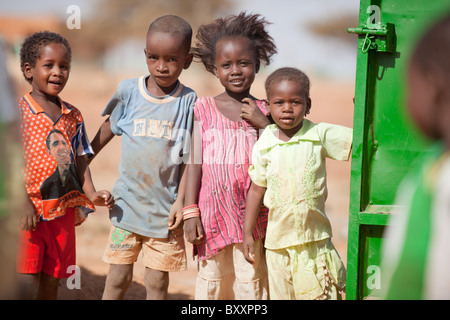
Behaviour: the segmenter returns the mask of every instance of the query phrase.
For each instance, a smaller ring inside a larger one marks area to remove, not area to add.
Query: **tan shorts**
[[[261,239],[255,242],[255,264],[253,265],[246,261],[242,250],[242,243],[232,244],[227,246],[214,256],[208,259],[198,262],[198,273],[196,285],[195,296],[195,300],[264,300],[268,299],[268,290],[267,269],[264,254],[264,247]]]
[[[138,256],[142,248],[142,263],[147,267],[156,270],[171,272],[178,271],[183,271],[187,269],[185,246],[183,235],[183,228],[179,228],[173,231],[168,238],[153,238],[147,237],[122,229],[118,227],[112,226],[108,239],[108,243],[103,257],[103,261],[110,264],[132,264],[137,261]]]

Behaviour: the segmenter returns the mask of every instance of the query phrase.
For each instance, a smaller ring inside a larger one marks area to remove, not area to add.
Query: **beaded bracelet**
[[[197,204],[195,204],[183,208],[182,211],[183,216],[183,220],[186,220],[194,217],[198,217],[200,216],[200,212]]]

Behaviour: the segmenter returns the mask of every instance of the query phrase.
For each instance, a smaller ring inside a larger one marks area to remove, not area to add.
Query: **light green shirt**
[[[327,195],[325,158],[348,161],[352,143],[352,129],[342,126],[324,123],[315,124],[305,118],[302,128],[287,142],[277,139],[277,125],[268,126],[255,145],[252,152],[252,165],[249,170],[250,177],[255,184],[267,188],[264,198],[264,205],[269,208],[269,213],[265,247],[269,249],[278,249],[324,239],[332,236],[331,226],[328,218],[325,213],[325,202]]]
[[[450,210],[449,206],[450,192],[450,152],[446,151],[442,142],[437,142],[431,146],[429,150],[423,152],[399,186],[395,203],[401,207],[400,212],[390,216],[389,224],[386,228],[383,237],[381,274],[382,278],[382,298],[390,300],[433,300],[438,299],[446,300],[450,299],[450,277],[448,271],[450,256],[449,244],[450,240]]]

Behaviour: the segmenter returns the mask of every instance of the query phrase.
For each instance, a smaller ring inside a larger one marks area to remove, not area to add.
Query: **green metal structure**
[[[354,33],[358,38],[355,96],[354,124],[350,194],[347,264],[347,280],[346,299],[381,298],[381,277],[383,271],[380,267],[383,232],[390,216],[396,212],[395,199],[397,187],[413,161],[426,148],[427,143],[409,122],[405,109],[406,69],[410,52],[415,42],[430,22],[434,21],[443,10],[449,10],[450,0],[360,0],[359,26],[347,29],[348,33]]]

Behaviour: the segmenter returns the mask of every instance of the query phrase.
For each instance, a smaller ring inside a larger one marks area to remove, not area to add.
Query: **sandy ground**
[[[69,290],[64,280],[60,283],[59,299],[96,300],[101,298],[109,266],[101,260],[105,247],[110,226],[107,210],[98,207],[97,212],[90,215],[87,221],[77,229],[77,265],[80,269],[81,288]],[[81,110],[85,119],[89,137],[93,138],[103,120],[100,114],[103,108],[115,90],[118,82],[122,79],[140,75],[110,75],[96,69],[73,64],[69,82],[60,97],[73,104]],[[328,122],[352,127],[354,83],[350,82],[337,82],[311,77],[311,86],[312,109],[308,118],[315,122]],[[350,162],[341,162],[331,160],[327,161],[329,195],[326,207],[334,233],[333,242],[346,265],[350,172]],[[118,175],[118,167],[120,156],[120,137],[115,137],[91,164],[91,171],[97,190],[104,189],[111,190]],[[195,289],[196,263],[192,258],[192,248],[187,242],[188,271],[170,274],[169,299],[193,299]],[[181,80],[187,85],[195,89],[199,96],[214,95],[221,92],[221,87],[217,85],[218,81],[199,67],[193,67],[183,74]],[[144,267],[139,258],[134,267],[134,279],[124,299],[132,300],[145,299],[145,288],[143,284]],[[263,82],[266,76],[261,73],[252,87],[252,93],[259,98],[264,98]],[[29,87],[22,85],[18,88],[19,94],[23,94]]]

